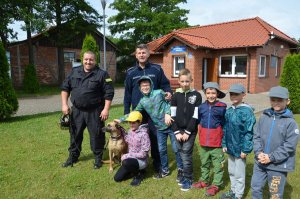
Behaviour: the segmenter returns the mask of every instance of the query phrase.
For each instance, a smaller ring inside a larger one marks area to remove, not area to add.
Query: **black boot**
[[[130,184],[130,185],[135,186],[139,186],[144,178],[144,172],[143,171],[139,171],[137,175],[133,177],[133,179],[131,183]]]
[[[99,157],[97,157],[95,158],[94,169],[100,169],[98,168],[102,167],[102,159]]]
[[[74,166],[72,165],[78,162],[78,158],[75,158],[71,156],[69,156],[65,163],[62,164],[62,167],[66,168],[64,167],[70,167],[68,166],[72,167]]]

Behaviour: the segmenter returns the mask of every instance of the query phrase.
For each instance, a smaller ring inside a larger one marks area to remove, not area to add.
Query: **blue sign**
[[[171,53],[181,53],[186,52],[187,48],[186,50],[186,46],[173,46],[171,49]]]

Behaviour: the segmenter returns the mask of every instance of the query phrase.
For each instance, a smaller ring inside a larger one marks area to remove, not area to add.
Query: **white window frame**
[[[76,57],[76,52],[74,51],[64,51],[64,62],[71,62],[75,61]],[[65,60],[66,58],[65,57],[65,53],[72,54],[74,54],[74,58],[70,58],[69,60]]]
[[[219,57],[219,76],[222,77],[247,77],[247,64],[246,64],[245,68],[246,66],[246,74],[235,74],[235,70],[236,66],[235,57],[240,56],[246,56],[247,58],[247,62],[248,64],[248,58],[247,54],[236,54],[232,55],[223,55]],[[223,57],[232,57],[232,69],[231,74],[221,74],[222,58]]]
[[[272,64],[272,58],[275,57],[276,59],[275,72],[275,77],[279,76],[278,75],[278,62],[279,58],[277,56],[273,55],[271,55],[270,58],[270,66],[273,67]]]
[[[176,70],[176,58],[183,58],[184,62],[184,68],[186,68],[186,60],[185,55],[175,55],[177,56],[173,56],[173,75],[174,77],[178,77],[179,75],[179,70]]]
[[[266,59],[267,59],[265,55],[260,55],[259,60],[259,67],[258,76],[261,77],[266,77]],[[261,69],[262,65],[261,67],[262,59],[263,57],[264,59],[264,72],[265,73],[261,74],[261,71],[262,67]]]

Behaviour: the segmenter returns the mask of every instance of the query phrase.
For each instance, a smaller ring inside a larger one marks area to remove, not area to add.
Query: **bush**
[[[23,84],[24,90],[27,93],[37,93],[39,91],[40,87],[37,77],[35,66],[31,64],[30,64],[25,67],[25,71]]]
[[[2,42],[0,42],[0,120],[10,117],[13,113],[17,111],[18,107],[18,103],[15,91],[13,88],[11,80],[9,77],[8,72],[9,67],[4,47],[3,46]]]
[[[288,106],[292,111],[294,113],[300,113],[300,100],[299,96],[300,90],[300,54],[294,54],[286,57],[285,64],[284,62],[283,72],[280,79],[280,85],[286,87],[289,91],[289,97],[291,101],[290,105]]]
[[[95,53],[96,55],[96,64],[99,64],[100,61],[99,48],[97,45],[96,41],[93,37],[92,35],[88,34],[87,34],[84,39],[81,52],[80,57],[82,61],[83,59],[83,54],[88,51],[91,51]]]

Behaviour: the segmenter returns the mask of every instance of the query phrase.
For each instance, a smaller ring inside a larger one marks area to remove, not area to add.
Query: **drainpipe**
[[[247,92],[250,93],[250,76],[251,78],[250,73],[250,67],[251,55],[248,51],[248,48],[246,48],[246,52],[248,52],[248,57],[249,59],[248,60],[247,75],[248,79],[247,84]]]

